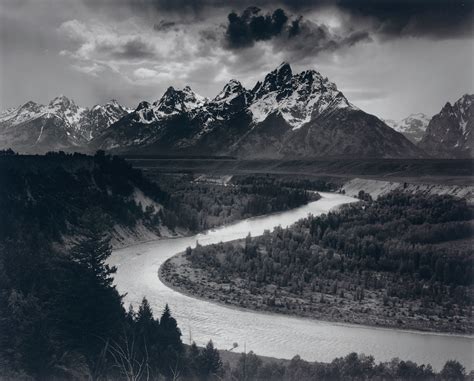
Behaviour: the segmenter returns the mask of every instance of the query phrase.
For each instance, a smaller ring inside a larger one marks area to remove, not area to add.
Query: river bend
[[[257,354],[289,359],[298,354],[305,360],[329,361],[354,351],[373,355],[377,361],[384,361],[396,357],[421,363],[430,363],[438,371],[448,359],[457,359],[469,370],[473,369],[474,339],[470,337],[348,325],[232,308],[187,296],[173,290],[162,283],[158,277],[158,269],[166,260],[189,246],[194,247],[197,241],[203,245],[244,238],[249,232],[254,236],[263,234],[264,230],[280,225],[285,227],[310,214],[319,215],[339,206],[357,200],[340,194],[320,193],[323,197],[319,200],[289,211],[244,220],[190,237],[163,239],[115,250],[108,262],[116,266],[115,283],[120,293],[126,293],[123,303],[137,305],[145,295],[156,315],[160,315],[164,306],[167,302],[183,333],[183,341],[187,343],[192,339],[199,345],[205,345],[211,338],[218,349],[230,349],[235,341],[241,350],[252,350]]]

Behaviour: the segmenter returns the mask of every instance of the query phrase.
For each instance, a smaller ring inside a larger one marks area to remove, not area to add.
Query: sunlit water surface
[[[299,208],[276,214],[248,219],[201,234],[190,237],[166,239],[135,245],[114,251],[108,263],[118,267],[115,282],[120,293],[126,293],[124,300],[126,306],[131,303],[137,305],[145,295],[158,317],[167,302],[183,333],[183,342],[195,341],[199,345],[204,345],[210,338],[219,349],[230,349],[235,341],[241,350],[252,350],[258,354],[289,359],[298,354],[305,360],[329,361],[352,352],[372,354],[378,362],[397,357],[422,363],[431,363],[438,371],[448,359],[457,359],[469,370],[473,369],[473,351],[474,339],[470,337],[375,328],[342,324],[236,309],[186,296],[169,288],[160,281],[157,274],[161,264],[189,246],[194,247],[197,241],[203,245],[243,238],[250,232],[252,236],[262,235],[264,231],[279,225],[285,227],[310,214],[319,215],[342,204],[357,201],[341,194],[321,193],[322,199]]]

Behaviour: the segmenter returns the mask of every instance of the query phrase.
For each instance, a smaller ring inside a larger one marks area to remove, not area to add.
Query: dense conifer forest
[[[291,209],[321,198],[316,192],[308,192],[308,189],[325,190],[330,186],[324,181],[313,182],[308,188],[308,182],[283,181],[273,176],[237,176],[225,183],[211,179],[202,179],[193,174],[150,173],[146,170],[147,177],[158,183],[164,190],[170,194],[169,209],[173,212],[165,214],[163,220],[166,225],[173,228],[183,223],[193,231],[202,231],[214,227],[230,223],[234,221],[254,216]]]
[[[279,228],[255,238],[248,236],[245,241],[229,242],[187,250],[184,256],[193,272],[191,276],[184,276],[182,270],[174,268],[172,258],[163,269],[164,278],[169,282],[192,293],[240,306],[340,321],[472,333],[472,325],[472,210],[464,201],[448,196],[426,196],[395,192],[372,201],[370,196],[361,192],[362,202],[344,206],[339,211],[303,220],[288,229]]]

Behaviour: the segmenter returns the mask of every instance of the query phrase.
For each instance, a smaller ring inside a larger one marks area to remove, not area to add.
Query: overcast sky
[[[400,119],[412,113],[421,112],[431,115],[438,112],[447,100],[453,102],[463,94],[474,92],[473,59],[474,55],[473,14],[474,1],[442,0],[288,0],[284,1],[164,0],[0,0],[0,109],[16,106],[31,100],[44,104],[57,95],[64,94],[80,105],[89,106],[114,98],[126,106],[135,107],[142,100],[155,101],[170,85],[179,88],[189,85],[195,92],[208,97],[214,97],[230,79],[236,78],[249,88],[283,61],[289,62],[295,72],[307,69],[315,69],[332,80],[351,102],[366,111],[383,118]]]

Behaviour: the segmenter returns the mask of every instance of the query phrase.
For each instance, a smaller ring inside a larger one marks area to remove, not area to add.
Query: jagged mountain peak
[[[35,102],[30,100],[31,101],[28,101],[23,105],[19,107],[23,109],[28,109],[40,106],[39,104]]]
[[[455,102],[455,106],[467,108],[471,106],[474,100],[474,94],[469,94],[465,93],[460,99]]]
[[[290,65],[290,64],[284,61],[271,73],[275,72],[276,75],[282,80],[288,80],[293,75],[291,66]]]
[[[174,87],[170,86],[165,92],[163,96],[160,100],[153,103],[157,112],[167,115],[172,115],[189,111],[202,106],[207,102],[207,99],[196,93],[188,86],[185,87],[181,90],[176,90]]]
[[[75,107],[75,102],[66,96],[61,94],[61,95],[58,96],[54,98],[49,102],[49,106],[56,106],[71,107],[73,104]]]
[[[270,92],[280,90],[286,88],[291,87],[291,80],[293,76],[292,69],[288,63],[284,62],[279,66],[275,69],[266,75],[263,82],[258,82],[256,86],[253,91],[255,97],[259,98]]]
[[[472,101],[474,98],[474,94],[472,94],[466,93],[461,96],[461,98],[456,102],[462,101],[460,102],[468,101],[472,102]]]
[[[140,111],[138,110],[146,109],[150,108],[151,104],[147,101],[141,101],[136,108],[135,111]]]
[[[282,63],[278,68],[267,74],[264,81],[258,83],[252,91],[253,103],[250,107],[255,123],[263,122],[270,114],[279,113],[292,128],[299,128],[324,112],[337,108],[351,108],[356,109],[337,88],[337,86],[315,70],[309,70],[293,75],[291,68],[288,63]]]
[[[474,148],[473,136],[474,122],[474,108],[473,103],[474,95],[465,94],[453,103],[447,102],[438,114],[433,116],[419,145],[420,147],[433,156],[450,157],[467,157],[472,156],[472,152]]]
[[[222,90],[213,100],[213,102],[228,102],[244,92],[246,92],[246,90],[239,81],[235,80],[236,79],[232,79],[226,84],[225,84]]]
[[[446,102],[441,111],[442,112],[448,112],[452,111],[453,106],[449,101],[447,102]]]
[[[103,104],[98,104],[94,105],[91,109],[91,111],[103,110],[110,109],[126,109],[121,105],[119,104],[117,100],[113,99],[110,100]]]
[[[103,105],[105,106],[109,105],[122,107],[124,108],[126,108],[122,106],[118,101],[119,100],[112,98],[114,99],[111,99]]]
[[[194,93],[190,86],[188,85],[186,85],[183,89],[182,91],[186,93],[192,94],[190,93],[194,94]]]

